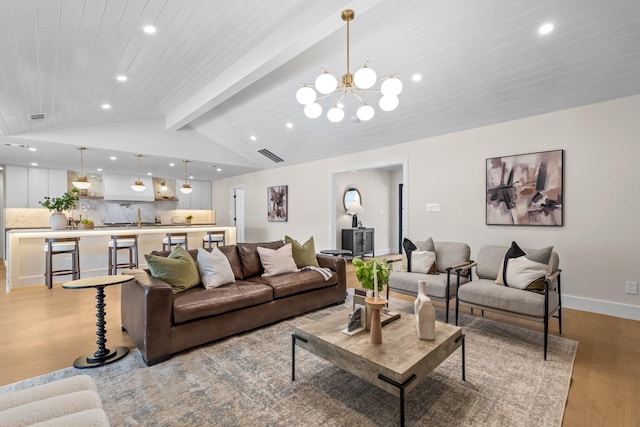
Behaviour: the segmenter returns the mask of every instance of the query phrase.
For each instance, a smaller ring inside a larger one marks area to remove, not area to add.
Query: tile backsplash
[[[141,222],[154,223],[157,217],[161,224],[184,223],[187,215],[193,215],[192,224],[205,223],[215,223],[215,210],[182,210],[176,209],[177,201],[136,202],[122,201],[107,201],[100,199],[81,199],[76,205],[77,208],[71,211],[70,216],[77,220],[84,218],[92,220],[98,226],[107,223],[136,223],[138,210],[140,209]],[[49,227],[50,210],[35,208],[7,208],[5,218],[6,228],[25,227]]]

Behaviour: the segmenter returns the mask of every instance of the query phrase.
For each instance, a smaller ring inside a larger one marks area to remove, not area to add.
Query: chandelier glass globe
[[[300,104],[305,105],[312,103],[317,99],[317,95],[316,91],[312,88],[308,86],[304,86],[299,89],[296,94],[296,99]]]
[[[315,118],[319,117],[322,113],[322,108],[320,104],[314,102],[307,104],[304,108],[304,114],[309,118]]]
[[[328,94],[333,92],[336,90],[338,83],[336,78],[331,74],[325,71],[316,78],[315,82],[315,86],[317,91],[322,94]]]
[[[370,106],[365,104],[358,108],[356,115],[361,121],[367,121],[374,117],[375,112],[373,108],[373,107]]]
[[[368,89],[372,87],[376,83],[377,79],[377,75],[375,71],[370,68],[366,65],[364,67],[356,71],[354,75],[354,82],[357,87],[361,89]]]
[[[391,111],[395,109],[396,109],[399,104],[399,98],[396,96],[390,95],[386,95],[382,97],[381,97],[379,101],[379,105],[382,110],[385,111]]]
[[[397,77],[393,77],[384,81],[381,85],[381,93],[384,95],[389,95],[396,96],[402,91],[403,87],[402,83]]]
[[[328,120],[334,123],[336,123],[342,121],[344,117],[344,110],[341,108],[337,107],[333,107],[327,112],[327,116]]]

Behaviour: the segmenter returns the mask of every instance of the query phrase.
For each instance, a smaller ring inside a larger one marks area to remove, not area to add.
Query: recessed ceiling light
[[[175,167],[175,163],[171,162],[173,163],[169,163],[169,166],[173,167],[174,165]]]
[[[122,82],[124,82],[128,80],[127,76],[125,75],[119,75],[116,77],[117,81]]]
[[[38,163],[34,162],[33,163],[32,161],[31,166],[38,166]]]
[[[221,172],[223,170],[220,168],[216,168],[217,173],[218,172]]]
[[[412,79],[414,82],[418,82],[421,81],[422,77],[421,75],[416,73],[417,74],[413,74]]]
[[[97,168],[97,171],[101,172],[104,170],[101,168]]]
[[[293,128],[293,124],[289,122],[287,124],[286,122],[286,127],[290,129]]]
[[[4,169],[1,165],[0,168],[0,170],[3,170]]]
[[[102,103],[101,108],[107,110],[111,108],[111,105],[106,103],[104,104],[103,105]]]
[[[256,141],[257,139],[258,138],[254,135],[251,135],[250,138],[252,141]]]
[[[143,27],[143,31],[148,34],[152,34],[156,33],[157,30],[156,27],[155,27],[151,25],[148,25]]]
[[[110,160],[115,160],[118,158],[114,156],[110,156],[110,158],[109,156]]]
[[[33,147],[29,147],[28,150],[33,152],[37,151],[37,148]]]
[[[147,172],[148,177],[149,176],[152,176],[152,172]]]
[[[541,35],[546,35],[550,33],[554,30],[554,24],[552,23],[545,23],[538,28],[538,33]]]
[[[192,180],[194,179],[194,176],[193,175],[189,175],[189,177],[188,178]]]

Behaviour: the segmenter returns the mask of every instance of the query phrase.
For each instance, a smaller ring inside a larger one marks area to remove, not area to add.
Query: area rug
[[[151,367],[145,366],[137,349],[117,363],[98,368],[83,370],[68,368],[0,388],[0,394],[79,374],[89,374],[95,379],[106,411],[113,426],[291,426],[391,426],[399,424],[399,399],[299,348],[296,352],[296,382],[291,381],[291,334],[295,326],[311,320],[321,322],[324,316],[339,310],[348,315],[349,303],[314,312],[178,354],[167,361]],[[459,349],[409,393],[406,399],[406,424],[412,426],[560,426],[568,392],[577,342],[554,336],[549,337],[548,361],[544,361],[542,353],[543,335],[539,332],[466,315],[459,321],[466,336],[466,383],[461,380],[461,358]],[[390,307],[410,313],[411,304],[393,299]],[[439,320],[443,320],[443,310],[438,310]]]

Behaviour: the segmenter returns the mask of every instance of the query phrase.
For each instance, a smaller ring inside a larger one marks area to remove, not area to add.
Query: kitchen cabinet
[[[350,228],[348,229],[342,229],[342,249],[349,250],[352,252],[353,257],[365,257],[363,256],[370,253],[373,258],[374,254],[374,228]]]
[[[6,183],[5,200],[5,204],[6,208],[27,208],[29,204],[28,189],[28,168],[15,166],[7,165],[5,169],[5,179]]]
[[[212,206],[212,201],[211,182],[207,181],[188,181],[193,191],[188,194],[181,193],[180,189],[185,181],[177,179],[176,183],[178,199],[177,209],[207,210],[211,210]]]
[[[21,167],[17,166],[7,166],[5,174],[6,180],[6,208],[42,208],[39,202],[43,200],[45,196],[54,197],[61,197],[67,190],[67,174],[66,170]]]

